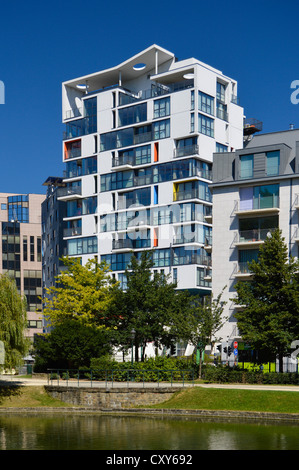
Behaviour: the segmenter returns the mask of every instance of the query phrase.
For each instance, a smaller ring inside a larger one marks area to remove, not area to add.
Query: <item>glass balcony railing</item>
[[[132,239],[126,238],[124,239],[112,240],[112,250],[134,249],[149,248],[151,245],[151,240],[149,239]]]
[[[276,229],[274,228],[269,228],[265,229],[254,229],[242,231],[240,231],[237,237],[237,242],[246,242],[251,243],[249,242],[263,241]]]
[[[198,155],[199,153],[199,146],[196,144],[192,145],[178,148],[177,147],[174,151],[174,157],[176,158],[188,156],[193,155]]]
[[[82,235],[82,227],[73,227],[71,228],[67,228],[63,230],[63,236],[65,237],[69,237],[78,236]]]
[[[81,195],[82,193],[81,186],[74,186],[72,187],[68,187],[60,188],[60,190],[59,197],[63,197]]]

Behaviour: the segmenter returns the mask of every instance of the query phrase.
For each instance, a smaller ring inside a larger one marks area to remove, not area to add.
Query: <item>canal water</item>
[[[160,418],[160,417],[77,414],[55,414],[43,413],[34,414],[26,413],[22,415],[0,413],[0,450],[130,450],[134,451],[147,450],[283,450],[299,450],[299,425],[289,423],[224,420],[189,417]]]

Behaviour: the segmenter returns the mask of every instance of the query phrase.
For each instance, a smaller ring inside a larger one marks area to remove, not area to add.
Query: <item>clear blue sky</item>
[[[287,130],[291,122],[299,129],[299,106],[291,103],[291,82],[299,79],[299,37],[298,30],[299,2],[295,0],[284,2],[276,0],[262,0],[253,2],[211,0],[163,1],[157,2],[82,0],[44,2],[40,1],[19,1],[0,3],[0,79],[5,85],[5,104],[0,105],[0,155],[1,161],[0,192],[44,193],[46,189],[42,185],[48,176],[60,176],[64,167],[62,161],[61,82],[116,65],[155,43],[174,53],[180,59],[194,57],[219,69],[225,74],[238,81],[239,95],[247,117],[253,117],[263,121],[263,132]]]

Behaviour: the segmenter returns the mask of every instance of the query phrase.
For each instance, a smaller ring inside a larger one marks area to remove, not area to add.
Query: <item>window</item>
[[[38,270],[24,270],[24,294],[26,295],[29,311],[36,311],[37,309],[41,309],[42,305],[41,302],[40,297],[42,293],[42,272]]]
[[[214,115],[214,98],[202,92],[199,92],[198,95],[198,109],[201,111],[211,115]]]
[[[10,221],[17,221],[23,223],[28,223],[29,221],[29,200],[28,195],[17,195],[19,196],[14,196],[8,197],[8,217]]]
[[[279,173],[280,155],[280,151],[274,151],[270,152],[266,152],[266,172],[267,176],[271,176],[278,175]]]
[[[191,92],[191,110],[194,110],[194,106],[195,106],[194,102],[195,98],[194,91],[193,89]]]
[[[197,286],[200,287],[206,287],[210,288],[211,286],[211,282],[207,281],[205,278],[207,274],[207,272],[206,268],[199,268],[198,266],[197,271]]]
[[[23,261],[27,261],[28,259],[28,243],[27,236],[24,235],[23,238]]]
[[[240,210],[246,210],[259,209],[279,207],[279,186],[277,183],[272,185],[267,185],[244,188],[240,188]]]
[[[226,86],[223,84],[219,82],[217,82],[217,91],[216,89],[217,95],[217,100],[222,101],[220,102],[225,102],[225,92]]]
[[[194,113],[191,113],[190,118],[190,132],[194,132]]]
[[[216,152],[220,153],[225,152],[229,151],[228,150],[228,146],[226,145],[221,144],[216,142]]]
[[[67,217],[72,217],[95,213],[97,209],[97,197],[91,197],[89,198],[81,199],[79,200],[67,201]]]
[[[7,206],[6,203],[1,203],[1,210],[7,210]]]
[[[278,227],[278,215],[273,216],[257,217],[252,217],[239,220],[239,235],[240,241],[246,241],[265,240],[269,232]]]
[[[166,97],[168,98],[164,98],[157,100],[154,101],[154,118],[158,118],[165,117],[170,115],[170,97]]]
[[[168,119],[166,120],[158,121],[153,123],[153,140],[163,139],[166,138],[170,137],[170,120]]]
[[[69,256],[86,254],[97,253],[97,237],[84,237],[86,238],[81,238],[70,240],[68,240],[67,244],[67,248],[68,254]]]
[[[131,125],[137,123],[142,122],[147,120],[147,103],[144,103],[139,105],[127,107],[128,108],[119,109],[118,114],[118,125],[120,126],[124,126]]]
[[[210,137],[214,137],[214,120],[206,116],[199,114],[198,116],[199,120],[198,124],[199,128],[198,127],[199,132]]]
[[[248,263],[249,263],[254,260],[257,261],[258,257],[259,250],[258,249],[254,249],[252,250],[239,250],[238,255],[239,267],[239,271],[242,273],[247,273],[249,272]]]
[[[85,134],[89,134],[97,132],[97,98],[95,97],[84,100],[85,125]]]
[[[253,155],[242,155],[244,156],[240,156],[240,177],[241,179],[245,179],[252,178],[253,176]]]

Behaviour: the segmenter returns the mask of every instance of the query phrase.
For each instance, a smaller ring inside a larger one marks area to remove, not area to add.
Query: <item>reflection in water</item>
[[[170,418],[131,416],[76,414],[28,414],[20,416],[16,414],[0,414],[0,450],[299,450],[298,433],[299,427],[294,424],[269,424],[233,420],[229,421],[189,417],[181,418],[176,417]]]

